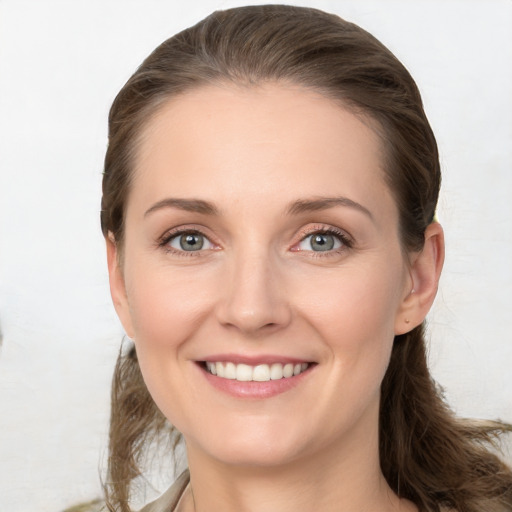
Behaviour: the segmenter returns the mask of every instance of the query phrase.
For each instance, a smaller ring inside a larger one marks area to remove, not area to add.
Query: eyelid
[[[176,254],[182,256],[197,256],[206,252],[219,249],[219,244],[212,240],[213,237],[207,233],[208,230],[202,226],[191,224],[178,226],[168,230],[161,236],[157,240],[157,246],[163,249],[167,252]],[[178,249],[170,246],[169,242],[173,239],[182,235],[189,234],[199,234],[209,241],[213,248],[201,249],[195,251],[187,251]]]
[[[213,243],[203,234],[196,231],[193,232],[188,231],[176,234],[170,237],[167,243],[167,246],[179,252],[198,252],[206,250],[210,250],[214,248]],[[189,251],[181,247],[183,238],[187,239],[190,235],[191,236],[197,239],[198,237],[202,242],[203,246],[197,249]]]
[[[342,252],[353,247],[354,243],[353,237],[343,229],[327,224],[322,224],[318,223],[308,225],[300,230],[297,235],[298,240],[293,244],[290,250],[294,252],[302,252],[313,253],[317,256],[326,256]],[[157,240],[157,246],[169,252],[183,256],[199,256],[203,253],[220,249],[220,245],[204,226],[193,224],[186,224],[169,229],[161,236]],[[343,245],[339,248],[323,252],[298,249],[298,245],[308,237],[318,233],[325,234],[329,234],[338,238]],[[195,251],[186,251],[170,247],[169,242],[176,237],[187,233],[194,233],[199,234],[207,239],[214,247]]]
[[[353,237],[346,232],[346,231],[331,225],[325,224],[313,224],[301,229],[298,235],[299,240],[293,244],[291,250],[295,252],[302,252],[315,253],[315,256],[327,256],[330,254],[336,254],[353,247],[354,243]],[[300,243],[310,236],[315,234],[328,234],[337,237],[343,245],[339,248],[324,252],[320,251],[314,251],[299,249],[297,248]]]

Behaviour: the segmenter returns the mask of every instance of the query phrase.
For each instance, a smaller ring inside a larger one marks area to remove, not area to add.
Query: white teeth
[[[257,366],[253,368],[253,373],[252,380],[257,381],[269,381],[270,379],[270,369],[268,365],[267,364],[263,364]]]
[[[251,381],[253,376],[253,371],[251,366],[243,364],[238,364],[236,367],[236,380],[241,381]]]
[[[265,364],[261,364],[254,367],[246,364],[235,364],[231,362],[206,362],[206,368],[208,372],[219,377],[244,382],[252,381],[261,382],[266,382],[272,380],[278,380],[284,378],[288,378],[299,375],[309,367],[309,363],[299,363],[295,364],[291,363],[283,364],[279,363],[275,363],[271,365]]]
[[[216,372],[217,376],[221,377],[225,377],[224,365],[220,362],[216,362],[218,363],[214,363],[216,368]]]
[[[283,378],[283,368],[282,364],[276,363],[275,363],[271,365],[270,370],[270,379],[273,380],[278,380]]]
[[[237,372],[236,367],[234,363],[228,362],[225,366],[225,378],[233,380],[235,380],[237,376]]]
[[[283,370],[283,377],[286,378],[293,376],[293,371],[294,367],[293,364],[289,363],[289,364],[284,365]]]

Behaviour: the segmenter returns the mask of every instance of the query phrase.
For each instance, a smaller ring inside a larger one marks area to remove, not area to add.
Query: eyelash
[[[340,254],[353,247],[354,243],[353,239],[345,232],[339,229],[332,227],[328,227],[324,225],[318,225],[311,228],[307,228],[301,233],[299,242],[294,245],[295,247],[308,238],[315,235],[330,235],[338,239],[342,245],[336,249],[325,251],[304,251],[296,248],[296,252],[308,252],[311,257],[327,257]]]
[[[158,247],[162,249],[167,253],[170,253],[178,256],[189,257],[193,257],[204,256],[204,250],[193,251],[177,250],[169,245],[172,240],[177,237],[190,234],[191,235],[200,235],[215,245],[205,233],[200,229],[190,226],[189,227],[177,228],[166,233],[158,240]]]
[[[300,239],[294,246],[295,247],[308,238],[314,235],[329,235],[335,237],[341,242],[342,246],[336,249],[325,251],[313,251],[297,249],[293,252],[306,252],[315,257],[328,257],[334,254],[338,254],[352,248],[354,244],[352,238],[342,231],[336,228],[330,227],[323,225],[317,225],[312,228],[308,228],[301,232]],[[169,244],[174,238],[188,234],[202,236],[215,245],[205,233],[200,229],[192,227],[186,227],[182,228],[177,228],[167,233],[160,238],[158,242],[158,247],[162,249],[167,253],[171,253],[179,256],[190,257],[204,256],[205,250],[192,251],[178,250],[172,248]]]

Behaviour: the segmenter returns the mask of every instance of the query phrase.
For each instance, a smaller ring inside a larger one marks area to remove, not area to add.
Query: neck
[[[224,464],[215,459],[209,458],[192,446],[187,446],[191,481],[191,494],[180,509],[184,511],[205,512],[220,510],[224,512],[314,512],[354,512],[354,510],[368,512],[411,512],[417,510],[411,503],[399,499],[388,486],[380,469],[378,449],[378,431],[359,440],[361,433],[355,433],[351,439],[346,439],[342,446],[329,446],[323,450],[294,459],[285,464],[260,467]]]

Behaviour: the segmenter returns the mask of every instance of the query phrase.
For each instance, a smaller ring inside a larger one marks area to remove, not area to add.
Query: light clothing
[[[141,509],[140,512],[174,512],[180,499],[189,483],[190,479],[188,470],[185,470],[179,477],[170,488],[154,501],[148,504]]]

